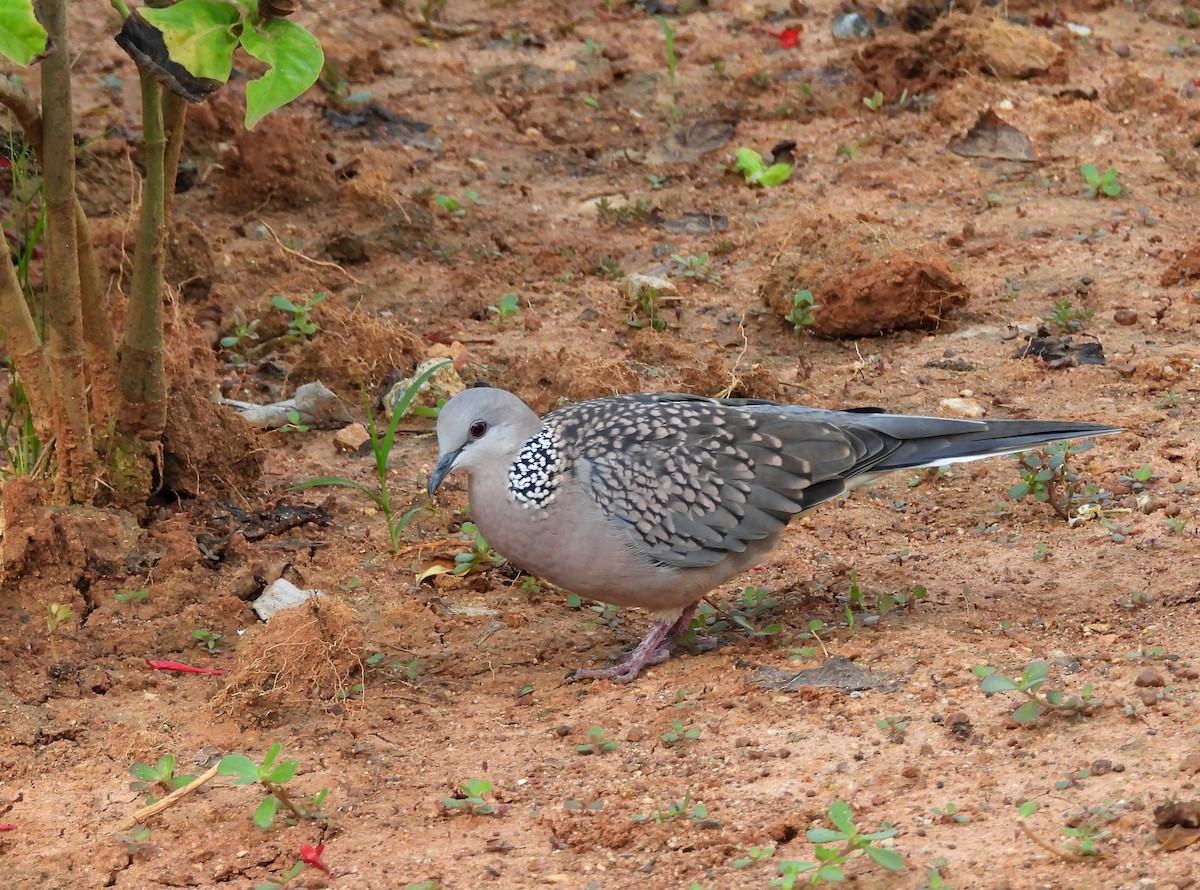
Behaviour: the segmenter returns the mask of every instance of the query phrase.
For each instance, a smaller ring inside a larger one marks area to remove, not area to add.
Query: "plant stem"
[[[122,424],[124,431],[152,447],[161,440],[166,418],[166,387],[163,354],[162,272],[165,252],[164,200],[164,135],[160,86],[149,75],[140,72],[146,174],[130,289],[126,329],[120,353],[119,377],[121,393],[126,402]]]
[[[262,783],[272,795],[276,797],[284,806],[288,808],[295,817],[300,820],[311,818],[309,814],[297,806],[286,793],[281,786],[263,779]]]
[[[75,202],[75,155],[70,70],[71,56],[67,22],[68,0],[46,0],[42,5],[42,23],[54,48],[41,63],[43,114],[43,173],[47,218],[45,271],[47,295],[47,359],[55,397],[53,408],[58,466],[56,496],[75,502],[90,502],[95,492],[97,462],[92,440],[84,378],[85,355],[82,317],[78,298],[79,288]]]

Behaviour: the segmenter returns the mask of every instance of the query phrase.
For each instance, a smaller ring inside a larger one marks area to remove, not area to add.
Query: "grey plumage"
[[[657,619],[651,632],[624,665],[575,675],[631,680],[643,666],[666,659],[668,634],[682,629],[704,593],[755,565],[776,543],[790,519],[862,482],[891,471],[949,464],[1026,450],[1051,441],[1117,432],[1120,428],[1092,423],[1010,420],[964,420],[889,414],[874,410],[831,411],[756,400],[718,400],[679,394],[626,395],[580,402],[539,417],[513,394],[493,388],[474,388],[455,396],[442,408],[437,427],[441,455],[428,483],[431,496],[449,471],[462,468],[470,475],[469,494],[474,520],[488,542],[517,565],[575,593],[611,603],[644,607]]]

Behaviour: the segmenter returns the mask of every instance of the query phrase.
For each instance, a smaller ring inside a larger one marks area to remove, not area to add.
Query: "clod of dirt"
[[[1179,253],[1160,277],[1160,285],[1165,287],[1176,286],[1183,286],[1200,279],[1200,243],[1195,243]]]
[[[890,97],[906,89],[911,96],[933,91],[960,77],[975,75],[1009,79],[1023,79],[1045,74],[1063,62],[1063,51],[1056,43],[1032,29],[1020,26],[998,17],[989,9],[970,16],[952,14],[935,29],[913,37],[905,37],[868,44],[855,59],[867,83]]]
[[[974,125],[963,137],[952,139],[948,145],[949,151],[964,157],[989,158],[1022,162],[1037,162],[1039,158],[1030,141],[1021,131],[1005,122],[993,109],[989,108],[980,114]]]
[[[47,506],[47,492],[40,483],[18,476],[6,482],[0,490],[0,526],[4,530],[0,542],[0,582],[8,587],[25,578],[38,578],[38,589],[50,589],[49,584],[73,585],[86,572],[97,574],[118,574],[124,571],[125,563],[136,547],[141,531],[133,517],[124,511],[82,506],[59,507]],[[29,593],[31,585],[19,585],[19,592]],[[44,610],[33,608],[40,615]]]
[[[671,164],[692,163],[702,156],[727,144],[734,137],[736,126],[733,121],[723,120],[706,120],[697,122],[682,130],[670,132],[662,145],[651,148],[647,154],[645,161],[648,166],[656,167]]]
[[[212,403],[203,377],[176,373],[168,398],[167,420],[163,443],[163,486],[165,491],[192,494],[248,490],[261,475],[264,458],[254,430],[232,410]]]
[[[806,329],[824,338],[876,336],[896,330],[937,328],[952,310],[964,304],[970,295],[966,285],[932,250],[904,232],[832,216],[814,219],[796,233],[793,244],[782,252],[761,287],[762,300],[783,318],[793,310],[795,294],[807,288],[814,296],[813,323]]]
[[[282,709],[316,702],[324,706],[337,705],[363,677],[363,640],[353,612],[345,603],[330,597],[309,600],[305,605],[275,613],[269,624],[250,629],[238,643],[238,663],[227,676],[227,683],[211,701],[214,707],[227,713],[251,716],[264,723],[274,719]]]
[[[278,111],[264,119],[255,129],[241,132],[222,159],[224,173],[218,194],[218,204],[223,209],[239,212],[261,207],[269,202],[276,207],[297,208],[323,200],[334,202],[337,190],[337,184],[327,156],[325,140],[313,120]]]
[[[179,288],[187,301],[196,302],[206,299],[211,292],[215,266],[212,252],[206,235],[193,221],[185,219],[175,219],[172,223],[163,276],[165,281]]]

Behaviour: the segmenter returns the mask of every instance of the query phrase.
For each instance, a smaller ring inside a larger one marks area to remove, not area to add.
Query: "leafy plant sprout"
[[[320,810],[328,792],[326,788],[306,801],[304,806],[293,800],[283,787],[295,777],[298,767],[296,760],[285,760],[275,763],[283,746],[277,742],[269,748],[265,754],[261,765],[240,754],[231,754],[222,758],[218,765],[218,774],[231,777],[235,784],[260,784],[267,790],[267,796],[254,812],[252,820],[255,825],[265,829],[271,827],[281,806],[285,808],[296,821],[328,818]]]
[[[670,92],[670,110],[669,115],[671,124],[677,122],[680,115],[675,99],[676,85],[676,73],[675,34],[674,29],[662,15],[656,15],[655,17],[661,27],[664,37],[667,66],[668,84]]]
[[[671,254],[671,260],[681,267],[680,273],[684,277],[715,283],[720,283],[720,276],[711,267],[709,254],[706,252],[696,256]]]
[[[390,552],[394,554],[399,550],[400,535],[411,519],[422,507],[418,505],[397,516],[388,481],[388,460],[394,443],[397,427],[423,384],[442,368],[452,363],[448,360],[434,365],[417,377],[394,407],[391,420],[381,435],[367,395],[364,389],[363,399],[375,468],[377,487],[371,488],[346,477],[324,477],[296,484],[293,488],[300,490],[315,487],[344,487],[353,489],[367,496],[377,507],[384,518],[387,528]]]
[[[1022,481],[1009,489],[1008,496],[1015,501],[1029,496],[1040,502],[1048,503],[1057,515],[1070,522],[1080,506],[1095,502],[1103,503],[1107,496],[1091,485],[1083,483],[1078,473],[1071,468],[1071,460],[1094,447],[1093,439],[1074,443],[1054,443],[1039,451],[1018,455]]]
[[[160,756],[154,766],[136,761],[129,769],[129,773],[137,780],[130,784],[130,789],[138,793],[151,792],[167,794],[192,782],[196,776],[175,774],[176,757],[170,753]],[[154,793],[147,797],[147,804],[154,803],[157,798]]]
[[[594,726],[588,732],[588,743],[574,746],[576,753],[583,755],[591,755],[610,752],[618,748],[618,741],[606,738],[606,733],[602,727]]]
[[[488,305],[488,311],[496,315],[500,322],[503,323],[515,315],[520,311],[520,307],[518,295],[512,291],[503,295],[497,305]]]
[[[1034,722],[1047,711],[1058,711],[1076,716],[1092,714],[1093,687],[1089,684],[1084,685],[1079,694],[1066,696],[1059,690],[1041,691],[1050,671],[1050,663],[1044,660],[1036,660],[1029,663],[1020,676],[1014,679],[999,673],[997,669],[986,666],[973,667],[973,673],[981,679],[980,688],[984,693],[1015,692],[1023,694],[1028,699],[1012,712],[1012,719],[1018,723],[1027,724]]]
[[[814,311],[817,307],[812,292],[806,288],[796,292],[793,296],[793,302],[789,313],[785,316],[785,320],[793,324],[794,330],[798,332],[809,329],[815,322]]]
[[[1070,299],[1065,297],[1055,300],[1052,313],[1048,319],[1056,328],[1065,333],[1072,333],[1082,330],[1084,323],[1092,319],[1094,315],[1093,311],[1085,308],[1081,309],[1074,307]]]
[[[779,864],[780,877],[771,881],[769,886],[789,890],[793,890],[802,876],[807,875],[805,882],[808,886],[845,881],[844,865],[861,852],[877,864],[890,871],[899,872],[905,867],[902,857],[892,849],[877,844],[881,841],[887,840],[898,834],[896,829],[885,824],[879,831],[861,834],[853,820],[853,812],[848,803],[836,801],[829,806],[828,814],[834,829],[816,828],[806,832],[807,839],[814,844],[814,861],[786,861]]]
[[[223,651],[223,646],[219,643],[223,635],[208,628],[204,627],[192,631],[192,638],[196,640],[198,645],[210,654],[216,654]]]
[[[455,810],[461,810],[472,815],[490,815],[497,812],[497,805],[485,800],[484,796],[492,791],[493,783],[485,779],[469,778],[461,781],[458,786],[454,795],[443,799],[441,804],[448,809]]]
[[[326,299],[326,295],[322,293],[316,293],[306,301],[297,303],[282,295],[274,295],[271,299],[271,306],[290,315],[287,336],[295,342],[303,342],[309,339],[319,331],[319,327],[311,318],[312,312],[318,304]]]
[[[1122,191],[1117,170],[1110,166],[1102,174],[1094,163],[1085,163],[1080,168],[1080,173],[1085,183],[1085,196],[1092,199],[1098,198],[1102,195],[1109,197],[1118,197]]]

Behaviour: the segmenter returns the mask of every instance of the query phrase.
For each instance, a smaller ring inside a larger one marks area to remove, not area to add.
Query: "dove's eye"
[[[482,420],[476,420],[469,426],[469,434],[472,439],[478,439],[485,435],[489,428],[487,423]]]

